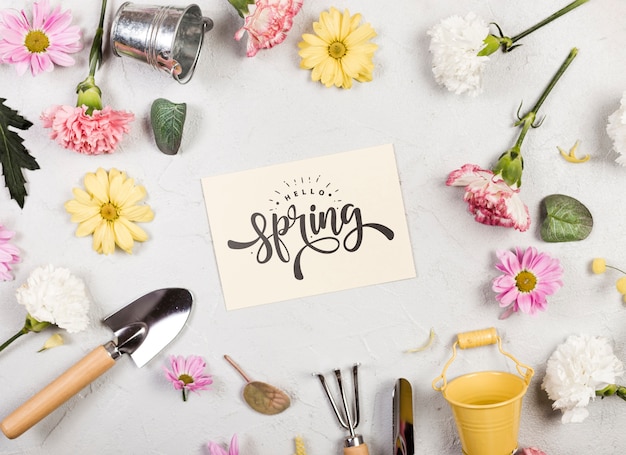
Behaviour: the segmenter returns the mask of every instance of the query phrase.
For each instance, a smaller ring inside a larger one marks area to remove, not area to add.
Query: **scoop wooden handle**
[[[93,381],[113,366],[115,361],[103,346],[99,346],[77,363],[14,411],[1,422],[0,428],[5,435],[11,439],[18,437],[52,412]]]
[[[369,455],[367,444],[361,444],[357,446],[344,448],[344,455]]]

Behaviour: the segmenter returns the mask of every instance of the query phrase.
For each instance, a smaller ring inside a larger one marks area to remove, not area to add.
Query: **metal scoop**
[[[322,374],[316,374],[322,385],[337,418],[341,426],[349,431],[350,435],[344,440],[344,455],[369,455],[367,444],[364,443],[363,438],[360,434],[356,434],[355,430],[358,425],[360,417],[358,385],[358,364],[355,364],[352,369],[354,392],[354,401],[352,410],[349,410],[348,404],[342,381],[341,371],[337,369],[334,370],[341,399],[344,413],[342,414],[332,396],[328,386]]]

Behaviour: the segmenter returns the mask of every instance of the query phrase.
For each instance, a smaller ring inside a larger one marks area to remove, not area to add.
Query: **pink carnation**
[[[469,211],[475,216],[475,220],[483,224],[514,228],[522,232],[527,230],[530,225],[530,217],[528,209],[519,196],[519,188],[513,188],[508,185],[499,174],[495,176],[492,171],[483,169],[476,165],[464,164],[461,168],[450,173],[445,185],[452,186],[465,186],[465,194],[464,198],[468,203]]]
[[[534,448],[525,448],[521,451],[520,455],[547,455],[546,453],[538,449]]]
[[[40,115],[44,127],[52,129],[50,137],[65,148],[74,150],[79,153],[90,155],[108,154],[113,152],[125,133],[129,132],[129,122],[135,119],[132,112],[117,111],[108,106],[100,110],[94,110],[91,116],[86,113],[87,107],[83,105],[82,107],[62,106],[56,106],[52,107]]]
[[[13,279],[11,272],[10,274],[12,264],[17,264],[20,260],[19,251],[17,247],[16,247],[8,242],[15,234],[15,232],[8,230],[0,223],[0,281],[8,281]]]
[[[254,12],[246,16],[244,26],[236,32],[235,38],[238,42],[243,36],[246,31],[248,32],[247,57],[254,57],[260,49],[268,49],[284,41],[293,24],[293,18],[300,10],[304,0],[256,0]]]

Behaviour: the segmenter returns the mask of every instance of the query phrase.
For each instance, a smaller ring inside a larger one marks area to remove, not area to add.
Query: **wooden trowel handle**
[[[18,437],[56,409],[113,366],[115,361],[104,346],[99,346],[77,363],[14,411],[1,422],[0,428],[5,435],[11,439]]]
[[[344,447],[343,451],[344,455],[369,455],[367,444],[360,444],[360,445],[352,447]]]

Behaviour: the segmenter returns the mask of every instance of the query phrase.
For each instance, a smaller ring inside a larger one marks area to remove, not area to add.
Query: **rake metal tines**
[[[343,413],[340,410],[332,396],[331,392],[325,379],[322,374],[316,374],[320,381],[335,414],[341,426],[350,432],[350,436],[345,439],[345,447],[354,447],[364,445],[362,435],[356,434],[355,430],[359,423],[360,415],[358,385],[358,368],[359,364],[355,364],[352,368],[352,372],[354,389],[354,398],[353,405],[350,409],[343,385],[341,371],[335,368],[334,373],[336,378],[342,405]]]

